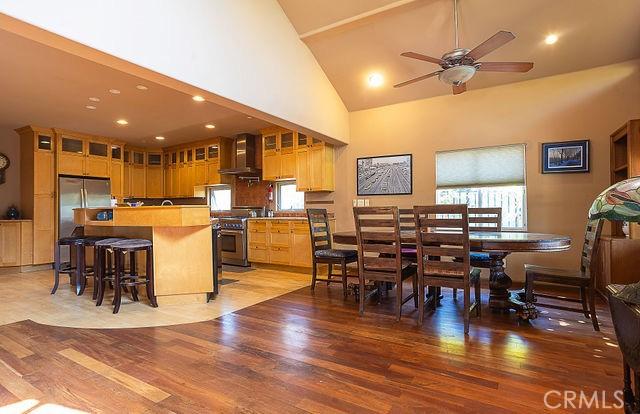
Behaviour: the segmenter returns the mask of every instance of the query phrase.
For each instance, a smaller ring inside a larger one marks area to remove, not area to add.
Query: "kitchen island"
[[[207,293],[213,291],[212,240],[209,206],[152,206],[101,208],[82,208],[74,209],[74,221],[77,226],[84,226],[84,235],[108,236],[147,239],[153,241],[154,287],[156,296],[159,305],[201,302],[206,302]],[[97,220],[106,215],[109,220]],[[142,257],[137,263],[141,264],[145,262]]]

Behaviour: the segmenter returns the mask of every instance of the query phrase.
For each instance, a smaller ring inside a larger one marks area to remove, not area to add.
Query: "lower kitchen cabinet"
[[[0,267],[7,267],[14,266],[29,265],[33,263],[33,244],[32,221],[28,220],[10,221],[12,220],[4,220],[0,222]]]
[[[312,263],[310,234],[307,221],[299,219],[250,219],[248,223],[248,261],[255,263],[261,263],[302,267],[311,267]],[[330,226],[334,226],[335,221],[331,221]]]

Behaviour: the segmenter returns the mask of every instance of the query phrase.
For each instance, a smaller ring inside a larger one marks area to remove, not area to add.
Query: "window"
[[[221,185],[219,186],[213,186],[209,188],[209,203],[211,211],[216,211],[231,210],[231,190],[229,186],[225,185]]]
[[[304,210],[304,192],[297,191],[296,185],[295,181],[276,182],[276,202],[277,210]]]
[[[525,171],[525,148],[523,144],[452,151],[436,152],[436,204],[466,204],[470,207],[502,207],[502,225],[503,229],[520,230],[526,229],[526,194]]]

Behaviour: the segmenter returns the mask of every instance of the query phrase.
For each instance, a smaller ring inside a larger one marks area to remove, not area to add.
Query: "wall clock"
[[[9,167],[10,163],[10,162],[9,158],[5,155],[6,154],[0,153],[0,184],[3,184],[5,181],[5,170]]]

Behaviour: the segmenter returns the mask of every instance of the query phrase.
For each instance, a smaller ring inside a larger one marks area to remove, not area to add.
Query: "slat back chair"
[[[377,282],[379,297],[382,293],[381,285],[389,282],[396,284],[397,291],[396,306],[396,320],[400,320],[403,304],[415,297],[416,289],[415,267],[411,265],[411,261],[402,258],[401,229],[399,217],[399,211],[397,207],[354,207],[353,211],[355,223],[358,249],[359,289],[359,311],[362,316],[364,312],[365,294],[365,284],[367,280]],[[413,293],[403,298],[402,281],[410,277],[413,279]]]
[[[400,232],[415,232],[415,223],[413,209],[404,209],[399,209]],[[414,244],[402,244],[401,249],[401,253],[404,258],[411,260],[415,263],[417,255],[417,251]]]
[[[469,216],[469,232],[498,232],[502,231],[502,210],[500,207],[492,208],[485,208],[472,207],[468,208]],[[491,259],[489,253],[475,252],[470,252],[471,266],[477,268],[483,268],[487,269],[491,267]],[[453,289],[454,298],[457,294],[457,289]]]
[[[470,264],[469,219],[468,207],[464,205],[435,205],[433,206],[414,206],[414,215],[418,260],[418,264],[419,324],[423,324],[425,305],[425,286],[430,288],[430,301],[435,312],[438,292],[436,288],[446,287],[464,290],[464,332],[468,335],[470,312],[475,309],[478,316],[480,316],[480,300],[479,269],[472,269]],[[471,304],[470,296],[471,286],[475,287],[475,302]]]
[[[582,309],[546,303],[538,303],[538,305],[552,308],[577,312],[582,312],[586,317],[590,317],[595,330],[599,332],[599,325],[597,319],[595,305],[595,279],[592,267],[594,260],[597,256],[603,220],[588,220],[584,237],[579,270],[550,268],[536,265],[525,264],[525,289],[527,302],[534,302],[536,297],[550,298],[570,302],[581,303]],[[580,299],[575,299],[562,296],[538,293],[534,293],[534,282],[542,282],[578,288],[580,292]]]
[[[469,231],[474,232],[498,232],[502,230],[502,209],[498,207],[496,208],[469,208]]]
[[[343,289],[343,295],[346,299],[347,293],[347,264],[352,263],[357,261],[357,251],[351,250],[333,249],[332,244],[331,233],[328,214],[326,209],[307,209],[308,222],[309,226],[311,243],[312,257],[312,278],[311,291],[315,290],[316,281],[325,281],[328,285],[331,283],[342,283]],[[318,278],[318,264],[328,264],[328,269],[327,278]],[[340,265],[341,268],[340,279],[333,279],[332,276],[339,276],[333,273],[333,265]]]

